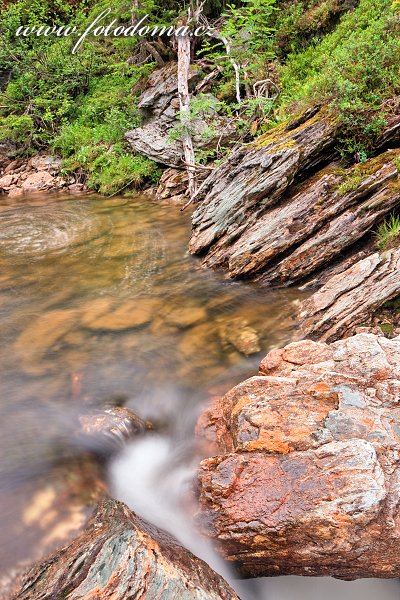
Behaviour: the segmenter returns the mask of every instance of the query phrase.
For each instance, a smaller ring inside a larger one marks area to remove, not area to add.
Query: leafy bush
[[[0,141],[10,140],[17,143],[24,143],[28,145],[34,130],[34,124],[32,118],[28,116],[9,115],[9,116],[0,121]]]

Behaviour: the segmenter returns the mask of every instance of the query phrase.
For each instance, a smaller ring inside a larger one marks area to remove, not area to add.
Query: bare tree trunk
[[[190,101],[188,81],[189,76],[191,49],[191,41],[189,36],[178,36],[178,89],[180,104],[180,117],[183,130],[182,141],[184,154],[189,180],[189,192],[191,199],[196,193],[197,189],[197,185],[195,164],[195,155],[192,140],[189,129],[190,113]]]

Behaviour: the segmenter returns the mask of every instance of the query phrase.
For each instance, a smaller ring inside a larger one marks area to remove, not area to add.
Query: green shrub
[[[32,118],[28,116],[9,115],[9,116],[1,120],[0,121],[0,141],[5,141],[10,140],[17,143],[24,143],[29,145],[29,142],[33,134],[34,128],[34,124]]]
[[[136,156],[124,153],[121,147],[117,152],[115,149],[111,152],[103,152],[90,164],[88,169],[89,175],[88,183],[91,188],[96,190],[103,194],[110,195],[116,194],[121,192],[128,187],[133,186],[138,187],[144,183],[156,182],[159,176],[159,172],[154,162],[142,156]]]

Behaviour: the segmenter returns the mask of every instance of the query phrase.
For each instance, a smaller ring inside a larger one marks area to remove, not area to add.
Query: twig
[[[210,171],[214,171],[215,169],[214,167],[203,165],[193,164],[182,161],[184,165],[188,168],[203,170]]]
[[[200,186],[194,195],[189,200],[181,209],[180,211],[183,212],[189,205],[195,201],[195,200],[203,190],[208,179],[207,177]]]

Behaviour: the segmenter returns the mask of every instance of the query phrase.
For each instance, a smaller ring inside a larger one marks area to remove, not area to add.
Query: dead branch
[[[158,51],[154,46],[154,45],[149,42],[145,39],[143,39],[142,42],[143,46],[152,56],[159,67],[163,67],[165,65],[165,61],[164,60]]]
[[[190,111],[190,101],[188,81],[189,77],[191,50],[191,40],[189,36],[178,36],[178,90],[180,106],[180,118],[183,129],[182,141],[185,161],[189,165],[195,165],[195,156],[192,139],[189,131]],[[189,192],[191,199],[196,193],[197,189],[196,170],[192,166],[188,166],[187,169],[189,181]]]
[[[277,85],[273,80],[269,79],[264,79],[266,80],[261,80],[256,82],[253,86],[254,97],[259,98],[263,98],[270,99],[275,102],[280,93],[279,87]],[[271,95],[271,90],[275,90],[275,94]]]

